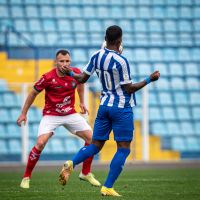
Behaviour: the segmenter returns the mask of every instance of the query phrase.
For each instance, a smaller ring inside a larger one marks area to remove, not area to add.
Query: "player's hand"
[[[21,114],[17,120],[17,125],[21,127],[22,122],[24,122],[24,126],[26,124],[27,118],[25,114]]]
[[[160,72],[158,71],[153,72],[150,76],[150,78],[152,82],[158,80],[160,76]]]
[[[89,116],[89,111],[88,110],[84,104],[80,104],[79,107],[80,105],[81,112],[79,113],[84,114],[88,114]]]
[[[72,70],[69,66],[64,66],[63,69],[66,74],[69,75]]]

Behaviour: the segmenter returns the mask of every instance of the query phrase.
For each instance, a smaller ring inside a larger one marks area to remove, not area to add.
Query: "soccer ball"
[[[122,42],[119,48],[119,53],[121,54],[123,51],[123,47]],[[102,44],[101,48],[103,49],[103,48],[107,47],[107,44],[105,40]]]

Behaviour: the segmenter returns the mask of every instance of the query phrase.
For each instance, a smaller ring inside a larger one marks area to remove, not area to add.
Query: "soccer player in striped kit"
[[[106,140],[108,140],[111,130],[113,130],[115,140],[117,144],[117,150],[110,164],[110,169],[106,180],[101,189],[101,194],[107,196],[122,196],[114,190],[113,186],[122,170],[127,157],[130,152],[130,144],[132,140],[134,127],[133,124],[133,116],[132,107],[136,104],[135,97],[135,92],[139,90],[151,82],[159,79],[160,73],[156,71],[142,81],[137,83],[132,83],[129,64],[126,58],[121,55],[122,33],[122,29],[118,26],[114,25],[107,28],[105,37],[106,47],[94,53],[89,62],[84,69],[84,72],[80,74],[73,72],[70,68],[66,68],[66,72],[80,83],[85,83],[95,70],[102,86],[101,100],[94,126],[92,142],[89,146],[82,148],[75,156],[73,160],[66,161],[60,173],[60,180],[68,181],[69,177],[72,172],[74,167],[89,157],[98,153],[102,148]]]
[[[43,116],[39,126],[37,141],[35,145],[31,150],[29,155],[27,164],[25,172],[23,178],[21,182],[20,187],[25,188],[29,188],[32,172],[45,146],[48,141],[53,135],[56,128],[62,125],[72,133],[86,141],[85,142],[85,145],[89,145],[91,143],[92,135],[92,129],[83,117],[75,111],[75,89],[77,88],[78,93],[80,101],[81,114],[84,114],[88,111],[84,103],[84,85],[79,83],[73,78],[65,74],[65,67],[67,66],[71,68],[75,73],[80,73],[80,69],[70,67],[71,60],[70,53],[66,50],[59,50],[56,55],[55,63],[56,67],[43,75],[34,85],[34,87],[28,96],[22,110],[21,114],[17,120],[17,124],[21,127],[21,123],[27,121],[27,113],[30,107],[34,101],[37,95],[43,90],[45,90],[45,105],[43,111]],[[93,158],[92,156],[84,161],[82,171],[79,176],[80,179],[90,182],[93,186],[99,186],[101,185],[98,180],[96,180],[91,172],[91,165]]]

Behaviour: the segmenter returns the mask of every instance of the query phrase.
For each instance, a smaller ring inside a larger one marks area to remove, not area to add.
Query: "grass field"
[[[133,170],[129,169],[125,169],[116,183],[115,188],[123,197],[117,197],[118,199],[137,200],[192,200],[200,199],[200,169],[135,169]],[[76,171],[73,173],[67,186],[63,187],[58,184],[58,177],[59,169],[52,171],[48,170],[40,171],[36,169],[31,180],[31,188],[27,190],[21,189],[19,185],[23,171],[11,172],[0,172],[0,200],[13,200],[17,199],[22,200],[28,199],[41,200],[80,200],[116,199],[116,197],[102,197],[100,194],[100,188],[92,187],[87,183],[78,179],[78,172]],[[99,170],[94,172],[97,178],[103,183],[107,173],[105,170]]]

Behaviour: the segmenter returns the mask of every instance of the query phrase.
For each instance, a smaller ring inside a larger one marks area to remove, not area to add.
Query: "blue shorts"
[[[134,123],[132,107],[126,108],[122,108],[103,106],[104,105],[100,106],[98,111],[94,126],[93,139],[94,140],[108,140],[111,130],[113,130],[114,136],[114,140],[117,141],[131,141],[133,137]]]

